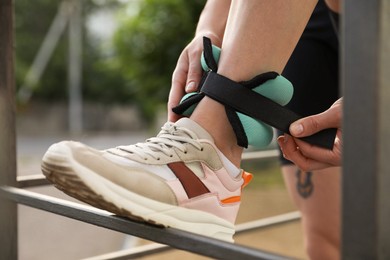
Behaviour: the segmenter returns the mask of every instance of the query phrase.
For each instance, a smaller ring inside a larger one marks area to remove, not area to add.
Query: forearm
[[[220,40],[219,44],[221,45],[225,29],[230,6],[231,2],[230,0],[208,0],[203,10],[199,19],[196,31],[196,36],[201,35],[199,36],[205,35],[212,34]]]

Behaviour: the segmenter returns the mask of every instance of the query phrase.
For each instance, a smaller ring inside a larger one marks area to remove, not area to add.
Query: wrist
[[[213,44],[220,47],[222,44],[223,35],[219,35],[219,34],[214,32],[210,30],[197,30],[195,34],[195,37],[207,37],[211,39],[212,43]]]

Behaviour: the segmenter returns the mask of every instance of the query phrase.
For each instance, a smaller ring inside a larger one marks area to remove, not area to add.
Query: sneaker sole
[[[168,204],[160,202],[141,196],[126,189],[112,182],[80,164],[73,158],[71,150],[65,145],[59,144],[55,144],[49,148],[43,158],[41,167],[43,173],[58,189],[71,196],[93,206],[133,220],[145,222],[164,227],[170,227],[203,235],[219,239],[233,243],[233,236],[235,232],[234,225],[227,221],[209,213]]]

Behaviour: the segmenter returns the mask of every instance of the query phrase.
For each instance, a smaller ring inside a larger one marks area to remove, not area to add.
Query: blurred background
[[[198,18],[204,4],[204,0],[185,1],[175,0],[130,0],[126,1],[102,0],[52,2],[48,0],[33,1],[21,0],[16,2],[15,10],[16,38],[16,80],[20,117],[37,110],[44,110],[43,106],[56,110],[56,114],[66,112],[68,103],[79,106],[79,110],[69,122],[64,121],[60,128],[76,133],[82,130],[128,130],[130,126],[136,130],[155,119],[158,111],[165,110],[171,79],[171,75],[179,55],[188,42],[192,39]],[[101,114],[107,114],[119,106],[131,112],[126,123],[121,117],[117,122],[105,122],[106,116]],[[44,114],[38,113],[42,121],[51,113]],[[79,120],[79,125],[73,125]]]
[[[138,142],[156,134],[166,119],[166,103],[170,87],[171,76],[180,53],[193,37],[197,20],[206,0],[68,0],[62,1],[40,0],[16,0],[15,5],[15,48],[17,103],[17,123],[18,175],[40,174],[40,159],[51,143],[66,139],[74,139],[100,149]],[[80,259],[148,243],[142,240],[23,206],[19,206],[19,258],[23,260],[46,259]],[[277,159],[273,159],[243,162],[243,168],[255,174],[255,179],[244,192],[243,204],[238,219],[238,223],[289,212],[295,210],[285,190]],[[271,251],[305,260],[300,222],[296,222],[260,230],[236,237],[236,242],[242,244]],[[156,259],[201,259],[201,257],[183,252],[173,251],[146,258]],[[48,185],[29,190],[69,200],[75,201]],[[274,143],[269,149],[276,148]]]

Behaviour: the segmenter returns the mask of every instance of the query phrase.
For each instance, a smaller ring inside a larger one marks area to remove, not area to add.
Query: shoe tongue
[[[196,134],[199,139],[206,139],[210,141],[214,142],[214,140],[210,134],[201,126],[194,121],[188,118],[181,118],[174,124],[177,126],[183,127],[188,129],[192,131]]]

